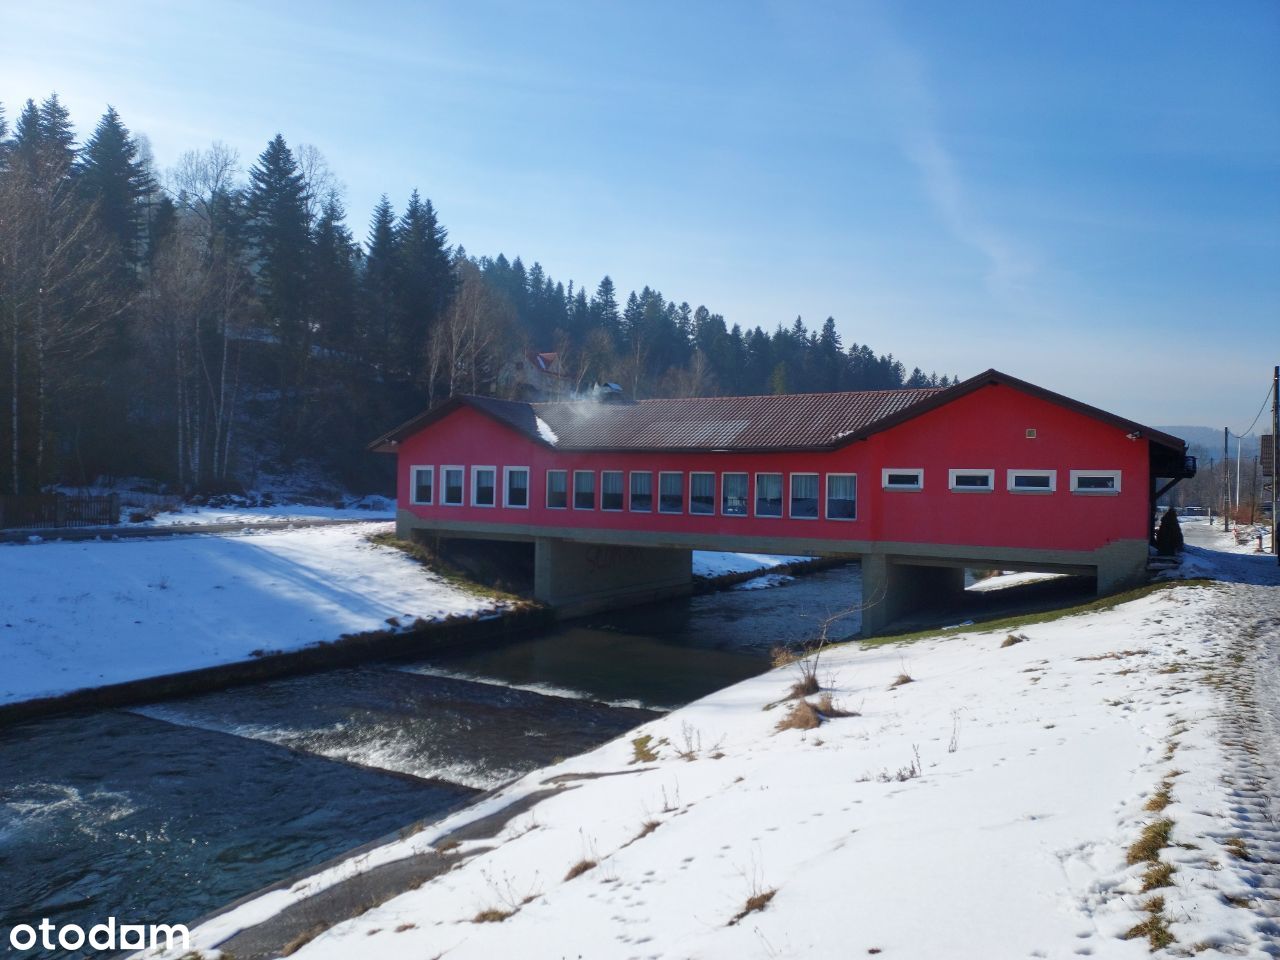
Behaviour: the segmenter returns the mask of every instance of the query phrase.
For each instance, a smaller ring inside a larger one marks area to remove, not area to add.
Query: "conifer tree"
[[[389,377],[389,368],[394,357],[397,255],[397,234],[393,209],[385,193],[374,210],[367,239],[361,288],[364,318],[365,357],[385,377]]]
[[[77,167],[78,178],[82,190],[97,206],[98,218],[106,233],[115,239],[124,266],[135,267],[141,260],[145,220],[143,202],[155,188],[152,178],[139,158],[138,145],[121,120],[115,108],[109,106],[80,155]]]

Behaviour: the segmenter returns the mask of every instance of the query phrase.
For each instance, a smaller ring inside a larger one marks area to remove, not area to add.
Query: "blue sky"
[[[505,252],[591,287],[608,272],[625,291],[646,283],[747,326],[835,317],[843,336],[927,369],[968,376],[991,365],[1145,422],[1247,426],[1280,356],[1280,3],[1270,0],[1122,2],[648,3],[109,3],[5,0],[0,9],[0,97],[11,119],[24,99],[59,91],[85,134],[109,102],[151,143],[159,167],[217,138],[238,149],[247,166],[274,133],[319,147],[343,182],[353,231],[363,237],[373,204],[384,190],[399,210],[415,185],[435,202],[452,237],[474,254]]]

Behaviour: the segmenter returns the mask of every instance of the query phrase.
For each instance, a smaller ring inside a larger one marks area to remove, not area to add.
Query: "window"
[[[622,471],[602,471],[601,476],[601,510],[619,511],[623,510],[623,498],[624,476]]]
[[[434,468],[429,466],[413,466],[411,470],[411,503],[418,505],[429,505],[433,503],[434,483]]]
[[[794,473],[791,476],[790,509],[790,517],[801,519],[818,519],[818,475]]]
[[[472,467],[472,506],[492,507],[496,505],[496,466]]]
[[[550,509],[567,509],[567,474],[565,470],[548,470],[546,474],[546,506]]]
[[[689,510],[691,514],[714,514],[715,500],[715,474],[706,472],[695,472],[690,474],[690,499]]]
[[[826,517],[830,520],[856,520],[856,503],[857,479],[855,474],[827,474],[826,503]]]
[[[683,474],[663,472],[659,474],[660,479],[659,498],[659,513],[682,513],[684,509],[683,480]]]
[[[782,517],[782,473],[757,473],[756,478],[756,499],[755,516],[760,517]]]
[[[574,471],[574,510],[593,510],[595,506],[595,475],[593,471]]]
[[[885,490],[911,490],[918,491],[923,489],[923,468],[883,468],[882,473],[882,485]]]
[[[444,495],[443,504],[448,505],[463,505],[464,483],[465,469],[460,466],[446,466],[442,468]]]
[[[992,492],[994,485],[994,471],[989,469],[949,469],[948,474],[949,488],[954,492]]]
[[[1012,470],[1007,470],[1007,488],[1010,492],[1021,493],[1050,493],[1056,491],[1056,471],[1050,470]]]
[[[529,469],[525,467],[508,467],[504,469],[505,478],[504,483],[505,492],[504,505],[511,508],[527,508],[529,504]]]
[[[630,477],[630,510],[637,512],[652,512],[653,503],[652,473],[645,472],[631,472]]]
[[[748,475],[744,473],[724,473],[722,477],[722,491],[721,514],[727,516],[746,516],[748,504]]]
[[[1108,495],[1120,493],[1121,487],[1121,471],[1095,470],[1071,470],[1070,475],[1071,492],[1075,493]]]

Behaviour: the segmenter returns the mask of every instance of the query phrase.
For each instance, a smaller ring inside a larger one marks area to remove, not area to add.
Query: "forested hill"
[[[78,146],[68,112],[53,94],[39,104],[28,100],[8,125],[0,106],[0,393],[0,492],[32,492],[53,483],[84,484],[100,475],[162,478],[184,492],[233,488],[258,473],[311,460],[352,486],[367,488],[388,466],[364,452],[371,437],[455,392],[514,395],[522,388],[517,368],[530,351],[558,353],[559,383],[580,389],[598,381],[619,383],[630,396],[644,396],[874,389],[949,383],[859,343],[842,344],[833,318],[811,331],[799,318],[772,331],[742,328],[706,306],[693,308],[648,286],[623,298],[608,276],[589,286],[555,280],[536,261],[472,255],[451,241],[434,205],[414,191],[398,212],[384,196],[362,242],[353,236],[334,176],[315,147],[291,147],[278,134],[244,173],[237,154],[220,144],[185,154],[173,169],[160,173],[114,109],[108,109],[86,142]]]

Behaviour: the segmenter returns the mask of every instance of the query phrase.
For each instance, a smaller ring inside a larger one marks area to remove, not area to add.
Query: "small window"
[[[994,471],[989,469],[950,469],[948,478],[950,491],[959,492],[992,492],[994,484]]]
[[[593,471],[574,471],[574,510],[593,510],[595,506],[595,475]]]
[[[857,477],[853,474],[827,474],[826,503],[826,517],[830,520],[856,520],[857,492]]]
[[[448,505],[462,505],[464,496],[464,485],[465,469],[460,466],[446,466],[442,467],[444,494],[443,504]]]
[[[695,472],[690,474],[690,496],[689,513],[694,514],[714,514],[715,502],[715,474],[706,472]]]
[[[601,471],[601,509],[611,511],[622,511],[623,505],[624,475],[622,471]]]
[[[630,477],[630,510],[637,512],[652,512],[653,506],[652,472],[631,472]]]
[[[511,508],[527,508],[529,504],[529,469],[525,467],[506,467],[505,472],[505,493],[504,506]]]
[[[755,516],[760,517],[782,517],[782,473],[756,473],[756,499]]]
[[[905,490],[918,491],[923,489],[923,468],[885,468],[882,472],[882,485],[885,490]]]
[[[1121,489],[1121,471],[1093,470],[1072,470],[1070,474],[1071,492],[1075,493],[1096,494],[1106,495],[1119,493]]]
[[[727,516],[746,516],[748,511],[748,473],[724,473],[722,477],[722,489],[721,514]]]
[[[659,513],[684,513],[683,474],[663,472],[660,475],[659,503]]]
[[[492,507],[496,505],[496,467],[472,467],[472,506]]]
[[[546,506],[550,509],[566,509],[568,505],[567,498],[567,474],[565,470],[548,470],[546,474]]]
[[[793,473],[791,477],[790,506],[790,517],[800,519],[818,519],[818,475]]]
[[[434,484],[434,469],[429,466],[414,466],[411,470],[411,502],[416,505],[429,505],[433,504]]]
[[[1007,488],[1010,492],[1019,493],[1053,493],[1056,489],[1056,471],[1050,470],[1008,470],[1007,475]]]

